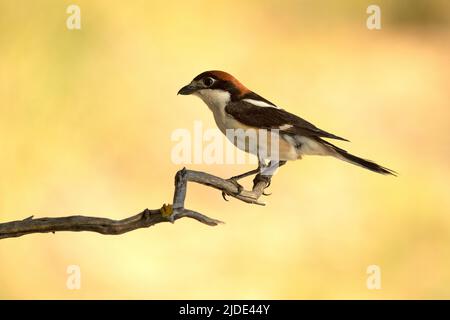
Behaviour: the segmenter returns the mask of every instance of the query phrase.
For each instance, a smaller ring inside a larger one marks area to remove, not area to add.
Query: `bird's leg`
[[[236,186],[238,191],[233,195],[239,195],[244,189],[244,187],[240,184],[238,183],[238,179],[239,180],[257,173],[261,170],[260,169],[258,166],[258,168],[239,175],[231,177],[232,178],[230,178],[226,180],[232,183]],[[222,192],[222,196],[225,201],[229,201],[228,200],[226,197],[227,193],[223,191]]]
[[[258,166],[259,167],[255,169],[244,173],[239,175],[234,176],[227,180],[232,180],[237,181],[249,176],[256,174],[260,172],[260,167]]]
[[[239,180],[257,173],[253,181],[255,185],[256,182],[263,181],[267,183],[266,189],[271,185],[271,179],[276,169],[286,164],[286,161],[270,161],[268,165],[261,159],[259,161],[258,168],[244,173],[239,175],[234,176],[226,180],[233,183],[237,187],[238,191],[234,194],[235,196],[240,194],[244,188],[238,183],[238,179]],[[222,190],[222,196],[226,202],[228,200],[226,197],[227,193]],[[271,194],[264,193],[263,195],[267,196]]]
[[[274,161],[270,161],[268,165],[262,168],[261,173],[259,173],[263,176],[273,176],[275,172],[275,170],[282,166],[286,164],[286,161],[278,161],[272,160]]]
[[[262,168],[261,172],[256,175],[253,181],[255,185],[258,181],[262,181],[266,182],[267,186],[265,187],[268,188],[269,187],[271,183],[271,179],[276,169],[286,164],[286,161],[271,161],[268,165],[263,168]],[[267,196],[271,194],[270,193],[268,194],[263,192],[263,195]]]
[[[234,184],[237,188],[238,190],[236,194],[234,195],[239,195],[242,191],[244,189],[243,186],[238,183],[238,180],[240,180],[246,177],[259,173],[261,169],[261,163],[259,163],[258,168],[255,169],[232,177],[226,180]],[[227,201],[229,200],[226,197],[227,194],[224,192],[222,192],[222,196],[226,202]]]

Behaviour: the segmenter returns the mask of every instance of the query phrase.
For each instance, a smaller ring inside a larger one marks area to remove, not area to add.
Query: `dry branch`
[[[159,223],[166,222],[173,222],[181,218],[187,217],[193,219],[210,226],[214,226],[222,222],[197,212],[184,208],[188,181],[208,186],[220,190],[226,194],[248,203],[264,205],[258,201],[258,200],[270,182],[270,178],[258,175],[255,177],[253,187],[251,191],[243,190],[238,193],[238,187],[230,181],[204,172],[183,169],[178,171],[175,177],[175,188],[173,201],[172,205],[164,205],[159,209],[151,210],[147,209],[131,217],[121,220],[114,220],[106,218],[82,216],[74,216],[50,218],[42,218],[34,219],[32,216],[23,220],[8,222],[0,224],[0,239],[18,237],[28,234],[37,233],[44,233],[60,231],[88,231],[111,235],[117,235],[141,228],[146,228]]]

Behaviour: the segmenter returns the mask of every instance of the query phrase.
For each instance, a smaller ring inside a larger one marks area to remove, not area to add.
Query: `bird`
[[[215,122],[217,126],[235,146],[258,157],[258,168],[228,179],[238,187],[238,194],[243,188],[237,181],[243,178],[258,173],[267,178],[270,185],[270,178],[276,169],[290,161],[298,160],[305,156],[313,155],[330,156],[350,163],[380,174],[396,176],[396,172],[372,161],[356,156],[324,139],[329,139],[349,142],[349,140],[321,129],[301,117],[287,111],[249,89],[233,76],[227,72],[216,70],[202,72],[198,75],[188,84],[184,86],[178,91],[178,95],[193,95],[199,97],[208,107],[212,111]],[[252,147],[248,141],[231,136],[227,133],[239,130],[243,131],[252,130],[256,132],[271,132],[271,136],[267,133],[266,140],[257,138],[256,146]],[[276,144],[278,151],[273,155],[267,150]]]

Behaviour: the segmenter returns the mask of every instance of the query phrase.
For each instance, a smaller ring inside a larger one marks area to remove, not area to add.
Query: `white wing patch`
[[[244,99],[241,101],[244,101],[248,103],[252,104],[256,106],[263,107],[271,107],[280,109],[279,108],[279,107],[268,103],[263,101],[252,99]]]
[[[293,125],[289,124],[285,124],[281,126],[280,125],[279,130],[287,130],[293,127]]]

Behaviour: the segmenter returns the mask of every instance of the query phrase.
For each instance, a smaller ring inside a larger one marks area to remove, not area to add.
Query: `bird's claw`
[[[257,175],[256,175],[253,181],[253,182],[255,186],[258,182],[262,181],[266,183],[264,190],[268,188],[271,184],[271,180],[272,176],[267,175],[263,175],[259,174]],[[271,193],[267,193],[263,191],[262,194],[262,195],[267,196],[271,195]]]
[[[226,194],[223,190],[221,194],[222,196],[222,198],[226,201],[230,201],[226,198]]]
[[[238,196],[244,189],[242,185],[240,185],[234,177],[231,178],[226,180],[232,183],[236,186],[237,190],[237,192],[231,194],[224,191],[222,191],[222,196],[225,201],[230,201],[225,197],[228,195],[234,196]]]

